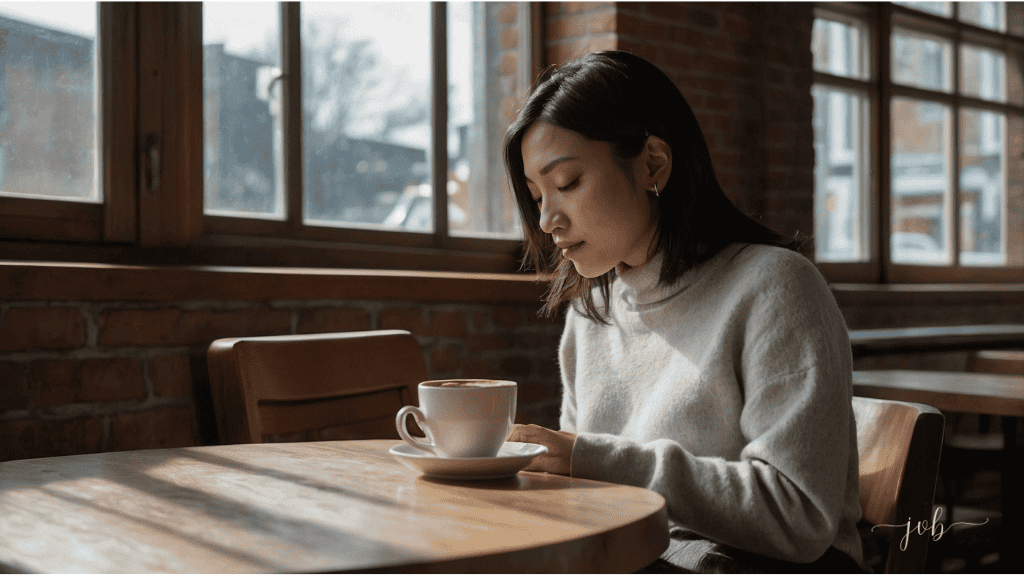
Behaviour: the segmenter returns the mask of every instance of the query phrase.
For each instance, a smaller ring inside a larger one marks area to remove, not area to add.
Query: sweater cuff
[[[578,433],[573,448],[570,465],[570,476],[572,477],[615,482],[608,464],[610,457],[617,449],[617,444],[626,440],[610,434],[586,433]]]

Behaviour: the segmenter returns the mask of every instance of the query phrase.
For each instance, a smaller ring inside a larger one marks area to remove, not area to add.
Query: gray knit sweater
[[[851,355],[847,329],[828,286],[811,262],[793,251],[761,245],[733,244],[688,272],[672,286],[657,285],[662,255],[637,268],[619,270],[611,290],[610,327],[595,323],[569,309],[560,347],[560,365],[564,388],[560,429],[578,433],[572,455],[571,475],[649,488],[666,498],[672,531],[691,531],[713,541],[780,560],[814,562],[831,545],[863,564],[861,542],[855,525],[860,517],[857,442],[852,410]],[[670,561],[683,543],[674,539],[663,557]]]

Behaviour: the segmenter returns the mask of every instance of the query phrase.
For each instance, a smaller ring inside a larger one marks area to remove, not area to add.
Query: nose
[[[563,219],[559,217],[560,213],[558,212],[554,203],[549,200],[546,200],[541,203],[541,207],[539,225],[542,231],[547,234],[551,234],[562,225]]]

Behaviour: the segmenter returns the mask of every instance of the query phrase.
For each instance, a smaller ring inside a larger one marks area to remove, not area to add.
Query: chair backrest
[[[400,330],[231,338],[215,340],[209,347],[207,353],[212,395],[221,443],[261,443],[264,436],[339,427],[344,438],[398,438],[393,419],[402,406],[417,404],[417,384],[430,379],[418,343],[409,332]]]
[[[943,435],[943,416],[936,408],[921,404],[857,397],[853,397],[853,405],[857,431],[859,456],[860,500],[864,520],[873,526],[898,525],[902,528],[880,528],[874,531],[889,535],[885,573],[920,573],[926,571],[925,564],[930,534],[920,535],[913,533],[906,543],[906,550],[900,550],[901,541],[906,534],[905,524],[909,521],[914,529],[918,522],[927,521],[930,527],[933,517],[932,511]]]

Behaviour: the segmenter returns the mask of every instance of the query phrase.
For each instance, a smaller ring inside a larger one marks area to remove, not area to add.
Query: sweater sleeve
[[[736,368],[745,394],[740,426],[747,443],[737,460],[696,456],[670,438],[641,443],[610,434],[582,433],[577,437],[572,456],[571,475],[645,487],[664,496],[672,521],[709,539],[758,554],[792,562],[811,562],[819,558],[834,541],[839,527],[847,483],[851,445],[850,434],[851,363],[847,330],[824,281],[803,269],[792,278],[781,280],[778,286],[758,286],[750,305],[732,319],[743,327],[737,331],[742,360]]]

